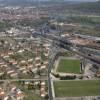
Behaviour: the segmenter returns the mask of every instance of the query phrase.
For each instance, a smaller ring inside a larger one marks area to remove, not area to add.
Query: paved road
[[[11,82],[16,81],[38,81],[42,80],[40,81],[47,80],[49,79],[47,78],[36,78],[32,79],[12,79],[0,80],[0,82],[9,81],[13,81]]]

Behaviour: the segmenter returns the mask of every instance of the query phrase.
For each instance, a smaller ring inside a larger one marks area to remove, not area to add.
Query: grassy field
[[[57,70],[58,72],[62,72],[75,73],[79,73],[80,71],[80,61],[78,60],[73,60],[65,59],[61,59],[58,66]]]
[[[32,90],[28,91],[30,90],[26,90],[24,91],[26,95],[26,98],[23,100],[41,100],[40,96],[33,91]]]
[[[88,80],[84,81],[66,81],[54,82],[55,93],[56,97],[70,97],[73,96],[71,97],[82,96],[91,96],[100,95],[100,80],[91,80],[87,81]]]

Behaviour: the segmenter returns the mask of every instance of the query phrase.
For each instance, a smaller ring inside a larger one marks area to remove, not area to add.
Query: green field
[[[93,96],[100,95],[100,80],[91,80],[87,81],[88,80],[84,81],[66,81],[54,82],[55,93],[56,97],[70,97],[85,96]]]
[[[61,59],[58,66],[57,71],[57,72],[61,72],[72,73],[80,73],[80,61],[79,60],[75,60],[65,59]]]

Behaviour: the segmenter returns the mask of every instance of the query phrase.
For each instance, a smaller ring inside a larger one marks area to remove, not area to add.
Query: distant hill
[[[79,12],[88,13],[93,13],[91,12],[100,14],[100,1],[95,1],[97,2],[78,2],[66,3],[68,2],[64,3],[63,3],[62,7],[65,9],[66,9],[73,12],[74,11],[78,12],[79,10]],[[88,1],[89,0],[87,0],[87,1]]]
[[[28,5],[35,4],[37,2],[34,0],[0,0],[0,4],[7,5]]]
[[[99,11],[100,13],[100,1],[96,1],[98,2],[92,2],[86,3],[82,3],[73,7],[74,9],[87,11]]]
[[[87,2],[89,3],[85,2],[82,3],[82,1],[87,1],[85,0],[48,0],[50,1],[46,0],[0,0],[0,4],[2,4],[6,6],[6,5],[21,6],[31,6],[38,5],[39,2],[37,1],[40,1],[40,7],[43,3],[43,5],[48,5],[46,6],[51,5],[60,4],[63,9],[65,6],[66,9],[70,9],[82,11],[85,12],[94,11],[98,12],[96,11],[100,12],[100,1],[96,2]],[[88,1],[90,0],[86,0]]]
[[[62,3],[60,4],[64,3],[69,4],[75,4],[80,2],[78,0],[78,2],[75,0],[76,1],[72,0],[74,1],[66,0],[0,0],[0,4],[7,5],[22,5],[20,6],[24,5],[28,6],[26,5],[35,5],[39,2],[38,1],[42,4],[42,3],[47,4],[51,4]]]

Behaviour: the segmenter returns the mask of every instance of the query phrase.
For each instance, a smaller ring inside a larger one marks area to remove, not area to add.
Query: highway
[[[53,97],[53,95],[51,83],[51,75],[50,77],[51,69],[52,69],[55,57],[56,54],[55,53],[52,57],[51,53],[48,55],[50,55],[49,59],[48,70],[48,85],[49,97],[50,100],[54,100]]]

